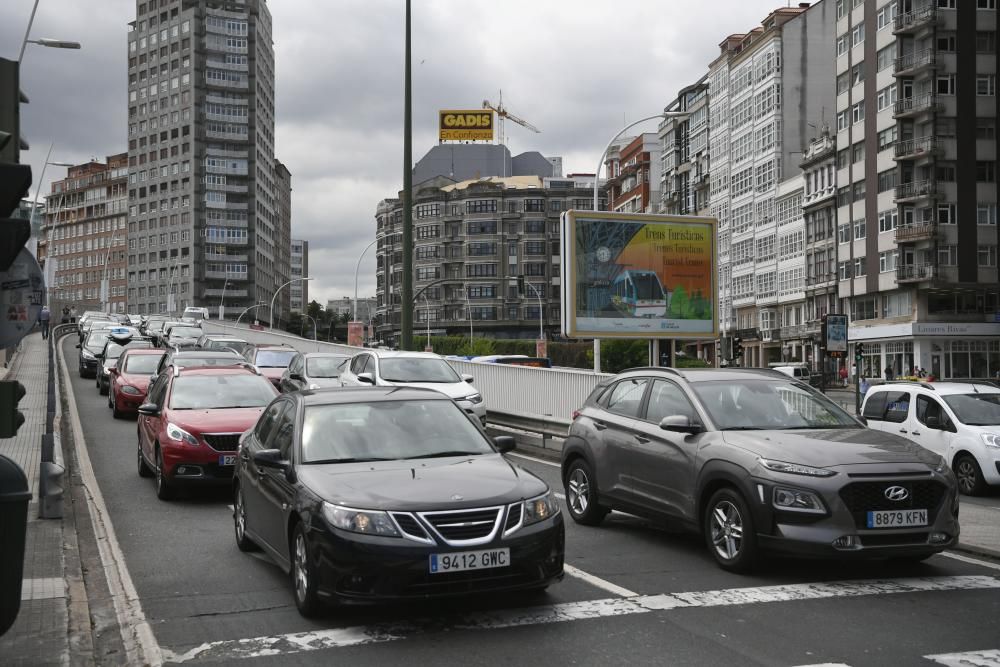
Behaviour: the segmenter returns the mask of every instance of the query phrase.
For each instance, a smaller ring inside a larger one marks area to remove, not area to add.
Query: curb
[[[953,550],[977,556],[1000,560],[1000,550],[989,547],[967,543],[960,542],[951,549]]]

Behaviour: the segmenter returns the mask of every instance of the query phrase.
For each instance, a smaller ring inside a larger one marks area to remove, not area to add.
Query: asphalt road
[[[92,381],[76,377],[76,353],[69,338],[63,347],[91,460],[129,571],[156,639],[167,661],[275,664],[432,665],[723,665],[869,665],[1000,664],[1000,564],[954,554],[936,556],[922,564],[902,568],[884,563],[860,564],[775,559],[751,577],[730,574],[718,569],[697,537],[614,512],[600,528],[581,527],[567,520],[567,563],[573,570],[544,594],[504,596],[401,606],[335,609],[319,621],[304,620],[295,609],[288,579],[265,558],[239,553],[233,539],[230,500],[225,492],[194,490],[169,503],[156,500],[152,480],[139,478],[136,471],[136,425],[134,419],[114,420]],[[556,466],[514,454],[516,461],[562,491]],[[967,658],[941,655],[986,651],[994,662],[948,662]]]

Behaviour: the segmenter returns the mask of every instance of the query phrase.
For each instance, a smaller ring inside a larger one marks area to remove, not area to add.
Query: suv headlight
[[[382,511],[362,510],[343,507],[324,502],[322,508],[322,513],[325,519],[333,526],[340,529],[363,534],[399,537],[399,534],[387,512]]]
[[[827,469],[813,467],[799,464],[772,460],[761,458],[757,458],[760,465],[766,469],[774,472],[815,477],[829,477],[835,475],[836,473]]]
[[[784,487],[774,487],[772,494],[772,504],[775,509],[807,513],[823,514],[826,510],[818,495],[812,492]]]
[[[198,446],[199,444],[198,440],[191,434],[183,429],[172,423],[168,423],[166,429],[166,434],[170,439],[193,446]]]
[[[483,401],[481,394],[477,393],[466,396],[464,400],[466,400],[473,404],[477,404]]]
[[[559,513],[560,509],[558,503],[550,491],[542,495],[524,502],[523,525],[525,526],[537,523],[549,518]]]
[[[987,447],[996,448],[1000,448],[1000,434],[988,433],[981,434],[982,439]]]

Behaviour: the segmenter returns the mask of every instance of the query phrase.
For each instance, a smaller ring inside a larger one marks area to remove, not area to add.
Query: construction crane
[[[497,115],[498,119],[498,136],[500,145],[504,145],[504,120],[508,119],[536,133],[540,133],[542,131],[530,123],[511,113],[503,106],[502,97],[501,91],[499,103],[495,106],[488,100],[484,100],[481,108],[493,110]]]

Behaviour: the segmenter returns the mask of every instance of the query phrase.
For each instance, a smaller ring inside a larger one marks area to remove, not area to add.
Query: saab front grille
[[[488,541],[495,535],[498,528],[503,508],[499,507],[441,512],[431,512],[421,513],[421,517],[430,524],[441,537],[450,544],[465,544],[482,543]]]
[[[240,434],[203,434],[203,437],[208,445],[213,449],[217,451],[237,451],[239,444]]]
[[[506,532],[516,527],[521,521],[523,509],[523,504],[520,503],[509,506],[508,510],[507,519],[505,523],[504,530]]]
[[[429,541],[430,539],[423,527],[419,523],[412,514],[402,513],[392,513],[392,516],[395,520],[400,530],[407,535],[421,541]]]

